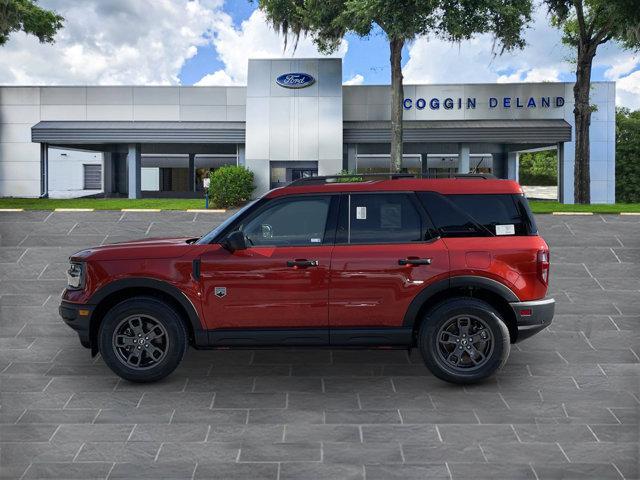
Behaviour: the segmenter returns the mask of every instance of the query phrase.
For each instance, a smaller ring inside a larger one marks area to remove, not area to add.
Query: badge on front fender
[[[222,298],[226,296],[227,295],[227,291],[226,287],[214,287],[214,295],[219,298]]]

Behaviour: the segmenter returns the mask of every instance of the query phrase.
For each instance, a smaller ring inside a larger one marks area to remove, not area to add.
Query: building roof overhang
[[[544,119],[540,120],[529,119],[525,120],[447,120],[403,121],[403,140],[408,143],[430,142],[437,143],[461,142],[530,143],[557,143],[571,140],[571,125],[561,119]],[[343,139],[345,143],[389,143],[391,138],[391,121],[345,121],[343,128]]]
[[[31,128],[32,142],[60,144],[133,143],[245,143],[245,122],[200,122],[156,121],[42,121]]]
[[[32,141],[40,143],[64,144],[155,143],[245,143],[245,121],[192,122],[162,121],[42,121],[32,127]],[[541,120],[529,119],[525,120],[456,120],[404,121],[404,141],[408,143],[430,142],[437,143],[451,142],[544,143],[549,144],[571,140],[571,125],[562,119],[547,119]],[[344,121],[343,126],[343,142],[348,143],[389,143],[391,138],[391,121]]]

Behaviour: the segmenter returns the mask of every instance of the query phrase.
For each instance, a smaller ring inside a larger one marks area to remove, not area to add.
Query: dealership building
[[[142,197],[201,197],[208,172],[224,165],[244,165],[255,173],[256,195],[300,177],[336,174],[342,170],[365,172],[389,172],[391,92],[390,86],[342,85],[342,63],[340,59],[249,59],[247,87],[136,86],[0,87],[0,197],[77,196],[88,195]],[[404,170],[433,178],[468,172],[489,172],[501,178],[519,179],[519,155],[526,151],[555,150],[558,161],[558,196],[561,201],[573,203],[574,132],[572,83],[486,84],[404,85]],[[591,198],[594,203],[615,202],[615,83],[593,82],[590,101],[595,105],[590,128],[591,172]]]

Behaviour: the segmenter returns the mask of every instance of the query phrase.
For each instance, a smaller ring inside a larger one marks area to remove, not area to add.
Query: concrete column
[[[497,152],[492,154],[493,162],[493,175],[498,178],[503,179],[507,178],[507,161],[508,153],[505,151],[501,152]]]
[[[428,178],[428,154],[428,152],[421,153],[421,174],[422,178]]]
[[[245,145],[243,144],[238,144],[237,147],[237,165],[240,166],[245,166],[246,164]]]
[[[141,198],[141,144],[128,144],[127,163],[128,187],[128,199],[136,199]]]
[[[559,142],[557,146],[557,152],[558,174],[558,203],[565,203],[565,175],[564,171],[565,165],[565,142]],[[566,203],[572,203],[571,201]]]
[[[103,189],[106,196],[114,191],[114,173],[112,153],[110,152],[103,152]]]
[[[357,144],[347,144],[347,161],[346,170],[351,171],[355,171],[356,169]]]
[[[196,192],[196,186],[195,163],[195,154],[191,153],[189,154],[188,167],[189,190],[189,191]]]
[[[458,146],[458,161],[459,159],[458,173],[466,174],[470,172],[470,148],[469,144],[461,143]]]
[[[519,173],[519,152],[516,151],[512,152],[508,152],[507,163],[507,179],[514,180],[518,181]]]
[[[48,144],[42,143],[40,146],[41,178],[40,176],[41,186],[40,190],[41,192],[41,198],[47,198],[49,193],[48,190]]]

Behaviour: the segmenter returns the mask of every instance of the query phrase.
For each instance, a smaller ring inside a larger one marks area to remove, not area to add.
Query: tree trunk
[[[392,38],[390,41],[390,49],[392,101],[391,110],[391,163],[390,167],[392,172],[400,172],[402,168],[403,150],[403,129],[402,125],[404,93],[403,90],[403,78],[401,66],[401,58],[404,39]]]
[[[574,90],[575,146],[574,183],[574,201],[578,204],[590,204],[590,151],[589,130],[591,115],[591,108],[589,99],[592,63],[596,48],[580,45],[578,49],[578,57]]]

